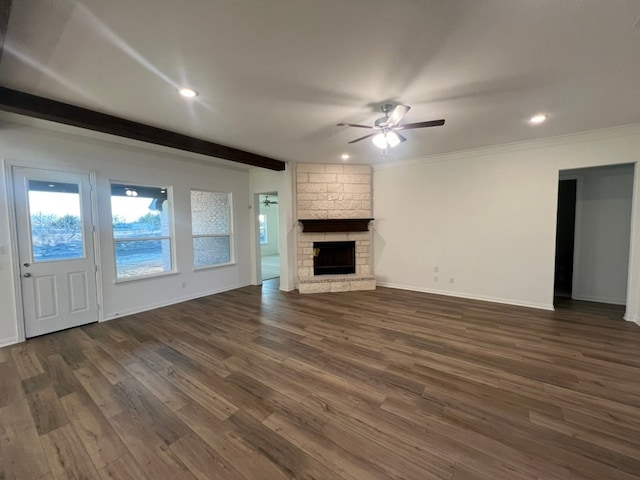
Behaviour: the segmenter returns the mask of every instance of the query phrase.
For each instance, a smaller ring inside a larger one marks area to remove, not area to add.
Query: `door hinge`
[[[98,265],[95,265],[95,271],[97,274],[98,270]]]

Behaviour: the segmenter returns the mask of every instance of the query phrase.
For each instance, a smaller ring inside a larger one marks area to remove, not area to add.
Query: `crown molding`
[[[533,140],[509,143],[463,150],[414,158],[387,164],[373,165],[374,170],[381,170],[435,163],[446,161],[459,160],[517,152],[560,146],[571,144],[585,143],[629,136],[638,135],[640,141],[640,122],[628,125],[556,136]]]

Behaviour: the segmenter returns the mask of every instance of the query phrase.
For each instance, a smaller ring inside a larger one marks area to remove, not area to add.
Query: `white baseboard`
[[[193,295],[182,297],[164,302],[155,303],[144,306],[126,310],[118,311],[117,314],[112,313],[110,314],[106,314],[101,321],[107,321],[126,316],[141,313],[147,311],[172,305],[195,299],[228,291],[233,290],[251,285],[252,284],[249,282],[244,283],[217,289],[207,292],[200,293]]]
[[[626,315],[626,313],[623,317],[624,320],[634,323],[640,326],[640,317],[636,316]]]
[[[433,294],[475,300],[525,307],[553,311],[555,310],[553,304],[545,304],[521,301],[496,297],[471,294],[460,292],[455,292],[432,289],[420,287],[381,282],[377,282],[378,286]]]
[[[18,337],[16,336],[11,336],[13,337],[0,338],[0,348],[3,347],[18,343]]]
[[[619,299],[607,297],[590,296],[586,295],[576,294],[572,294],[572,299],[582,301],[602,303],[618,305],[626,305],[626,299]]]
[[[279,287],[279,291],[288,292],[290,292],[296,289],[295,287],[290,287],[287,285],[281,284]],[[257,283],[255,283],[251,282],[250,285],[257,286],[261,286],[265,282],[261,281]]]

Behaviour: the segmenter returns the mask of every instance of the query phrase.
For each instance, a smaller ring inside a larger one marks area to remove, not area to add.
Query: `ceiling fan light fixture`
[[[386,133],[381,132],[372,137],[372,141],[376,147],[380,148],[381,149],[386,149],[388,145],[387,138],[385,134]]]
[[[398,145],[401,141],[399,137],[395,132],[391,131],[386,134],[386,141],[389,147],[393,148],[394,147]]]
[[[276,196],[276,200],[270,200],[268,197],[268,195],[265,195],[265,197],[263,201],[261,202],[265,207],[269,207],[271,205],[278,205],[277,197]]]
[[[350,145],[370,138],[375,146],[386,153],[388,148],[392,148],[408,140],[401,134],[396,132],[396,130],[414,129],[430,127],[437,127],[445,124],[445,120],[443,119],[409,123],[400,123],[411,107],[407,105],[399,105],[384,104],[381,108],[385,116],[376,120],[373,126],[360,124],[346,123],[338,123],[337,126],[344,126],[368,129],[372,133],[348,142]]]

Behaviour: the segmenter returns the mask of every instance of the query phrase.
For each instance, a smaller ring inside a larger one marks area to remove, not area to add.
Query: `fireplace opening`
[[[352,274],[356,272],[355,251],[355,241],[334,241],[330,242],[313,242],[314,275],[345,274]]]

